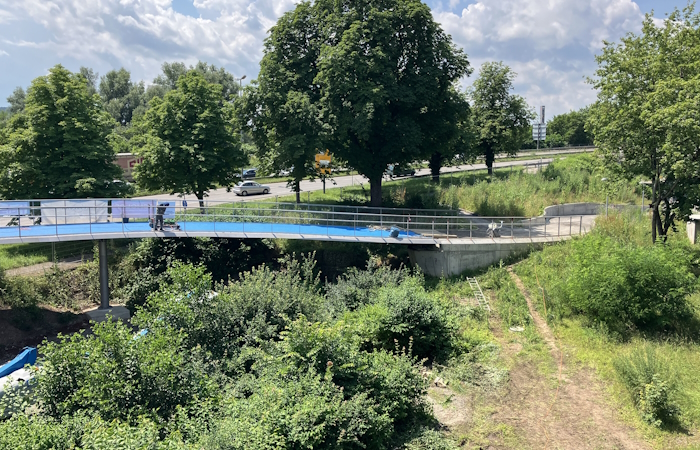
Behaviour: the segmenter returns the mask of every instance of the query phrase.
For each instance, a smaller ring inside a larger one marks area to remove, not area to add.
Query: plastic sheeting
[[[30,202],[26,201],[0,201],[0,217],[8,217],[25,216],[30,214]]]
[[[37,349],[32,347],[25,347],[24,351],[21,353],[11,361],[0,367],[0,378],[4,377],[11,374],[16,371],[21,369],[27,364],[33,365],[36,361],[37,357]]]
[[[152,200],[112,200],[112,216],[114,219],[133,218],[149,218],[155,214],[155,209],[156,201]]]
[[[108,222],[108,200],[58,200],[56,201],[41,201],[41,225],[67,224]]]

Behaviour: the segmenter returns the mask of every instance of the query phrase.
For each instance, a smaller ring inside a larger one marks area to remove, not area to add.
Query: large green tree
[[[431,146],[437,139],[431,139],[431,133],[445,133],[445,128],[458,126],[451,114],[445,114],[445,103],[453,99],[451,92],[452,84],[468,73],[469,67],[466,55],[454,46],[451,39],[432,18],[430,7],[418,0],[320,0],[314,3],[318,17],[324,18],[325,42],[321,50],[316,81],[322,88],[321,104],[326,122],[332,127],[332,150],[370,180],[372,206],[381,206],[381,187],[382,177],[389,163],[406,163],[423,158],[439,150]]]
[[[696,14],[692,6],[681,12],[676,9],[660,27],[656,25],[651,15],[647,15],[640,34],[629,34],[616,43],[606,43],[602,53],[596,57],[599,67],[590,83],[598,90],[598,99],[589,121],[595,137],[595,141],[610,170],[628,178],[642,178],[651,181],[652,239],[665,238],[676,219],[687,217],[694,205],[700,204],[700,63],[700,15]]]
[[[483,156],[488,169],[488,174],[493,174],[493,165],[496,154],[514,155],[522,146],[526,142],[531,139],[531,121],[535,116],[528,106],[523,97],[510,93],[513,89],[513,81],[516,75],[509,67],[500,62],[487,62],[481,66],[479,76],[475,81],[469,91],[471,103],[475,136],[472,149],[475,155]]]
[[[217,68],[214,64],[209,65],[205,62],[199,61],[196,65],[187,67],[185,63],[180,62],[166,63],[162,64],[162,73],[154,79],[154,85],[150,87],[151,95],[156,95],[161,97],[168,91],[177,88],[177,83],[180,77],[191,71],[197,71],[210,83],[222,85],[222,96],[228,101],[233,100],[239,93],[240,86],[232,74],[227,71],[222,67]]]
[[[319,0],[314,2],[303,2],[280,19],[267,40],[258,83],[246,100],[246,115],[261,152],[272,157],[280,167],[294,165],[293,179],[296,185],[304,176],[312,175],[313,156],[317,151],[326,149],[370,179],[372,205],[381,205],[381,178],[389,163],[405,163],[437,154],[440,164],[456,140],[459,118],[467,109],[454,90],[454,82],[470,72],[466,56],[454,47],[450,38],[433,19],[429,7],[418,0]]]
[[[131,123],[135,111],[141,107],[142,113],[145,108],[145,86],[143,82],[137,83],[132,83],[130,72],[123,68],[116,70],[112,70],[108,72],[100,79],[99,92],[104,104],[105,109],[112,115],[116,121],[125,126]]]
[[[24,110],[25,106],[26,98],[26,94],[23,88],[18,86],[14,89],[12,94],[7,97],[7,102],[10,104],[9,109],[10,114],[20,113]]]
[[[574,146],[593,145],[593,137],[589,130],[586,130],[585,126],[590,113],[590,108],[586,107],[579,110],[557,115],[552,118],[547,124],[547,137],[546,141],[549,147],[555,141],[560,142],[566,145]]]
[[[310,3],[305,2],[299,4],[295,9],[284,14],[270,31],[270,35],[265,41],[264,56],[261,62],[258,80],[246,90],[241,107],[242,120],[248,123],[257,151],[258,159],[274,170],[293,168],[290,174],[292,187],[296,194],[297,203],[300,202],[300,181],[314,173],[314,156],[323,146],[324,126],[319,109],[321,89],[314,81],[318,73],[317,64],[323,39],[319,19]]]
[[[121,195],[124,188],[122,183],[115,183],[122,175],[121,170],[114,162],[114,152],[107,140],[115,121],[101,109],[99,98],[90,94],[88,83],[84,77],[57,65],[50,70],[48,75],[35,78],[28,90],[24,110],[11,118],[4,143],[0,148],[0,197],[8,199],[15,198],[50,198],[109,197]]]
[[[235,183],[238,170],[245,161],[240,146],[240,137],[234,126],[233,106],[222,101],[222,87],[217,84],[208,83],[201,74],[195,71],[191,71],[177,79],[177,88],[168,92],[163,99],[154,98],[143,118],[136,125],[142,133],[136,152],[145,159],[135,168],[135,179],[140,186],[149,189],[162,189],[174,194],[195,194],[202,208],[204,198],[210,190],[218,185],[230,187]]]

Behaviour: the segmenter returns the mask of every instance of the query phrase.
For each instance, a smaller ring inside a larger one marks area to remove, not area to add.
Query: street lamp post
[[[608,216],[608,189],[607,184],[608,178],[604,178],[606,177],[602,178],[601,177],[601,181],[606,182],[606,205],[605,209],[606,219]]]
[[[240,86],[238,94],[239,94],[240,97],[242,94],[242,82],[245,78],[246,80],[246,75],[241,76],[243,77],[238,78],[234,78],[235,80],[239,82],[239,86]]]

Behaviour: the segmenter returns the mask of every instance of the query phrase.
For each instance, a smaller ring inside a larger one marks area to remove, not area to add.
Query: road
[[[213,201],[257,201],[272,200],[276,198],[293,194],[292,190],[288,187],[286,181],[266,184],[270,189],[270,193],[266,195],[258,195],[243,197],[239,197],[223,188],[210,191],[209,196],[205,199]],[[538,163],[547,164],[553,161],[553,158],[541,158],[544,156],[577,153],[581,153],[582,149],[552,152],[544,151],[535,153],[531,152],[523,153],[517,156],[539,156],[541,157],[527,160],[494,162],[494,170],[518,166],[533,165]],[[328,180],[326,184],[327,188],[351,187],[361,184],[369,191],[369,183],[368,179],[360,175],[334,177],[335,184]],[[441,175],[459,172],[483,170],[487,169],[485,164],[467,164],[458,166],[442,167]],[[306,193],[323,190],[323,183],[319,180],[311,181],[305,180],[301,182],[302,202]],[[139,199],[182,200],[182,196],[162,194],[138,197]],[[430,169],[417,169],[415,177],[430,176]],[[185,197],[192,207],[197,206],[197,199],[193,194]]]

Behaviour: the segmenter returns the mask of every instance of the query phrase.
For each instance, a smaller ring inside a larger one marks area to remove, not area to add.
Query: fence
[[[450,239],[561,237],[585,233],[591,227],[590,216],[576,215],[557,217],[485,217],[462,214],[453,210],[428,209],[422,210],[352,206],[262,202],[258,203],[205,202],[204,206],[185,207],[181,200],[149,200],[99,199],[95,200],[72,200],[58,205],[56,200],[31,202],[28,214],[13,216],[6,214],[11,208],[0,211],[0,228],[0,242],[32,240],[63,238],[99,239],[101,234],[110,238],[123,237],[143,237],[144,233],[155,232],[154,227],[164,224],[165,231],[192,236],[217,235],[239,237],[249,234],[260,235],[290,235],[367,238],[409,237],[412,241]]]

